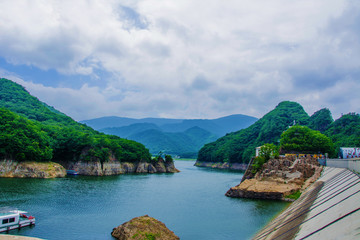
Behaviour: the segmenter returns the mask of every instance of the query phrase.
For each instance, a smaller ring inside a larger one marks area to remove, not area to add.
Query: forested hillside
[[[279,104],[275,109],[268,113],[262,118],[248,128],[229,134],[221,138],[214,142],[205,145],[199,152],[197,160],[201,162],[219,162],[242,163],[247,163],[255,153],[255,148],[266,143],[271,143],[278,145],[282,133],[288,129],[288,127],[295,124],[305,126],[323,133],[331,139],[333,143],[334,149],[332,157],[336,157],[337,150],[341,147],[351,147],[360,146],[360,115],[355,113],[344,115],[334,122],[331,113],[328,109],[322,109],[316,112],[310,117],[308,115],[300,104],[293,102],[286,101]]]
[[[340,147],[360,147],[360,114],[350,113],[344,115],[331,124],[329,126],[324,132],[333,142],[336,148],[337,153]]]
[[[0,78],[0,102],[2,127],[7,129],[0,133],[1,158],[11,158],[15,160],[28,160],[45,161],[50,159],[56,161],[72,161],[81,159],[89,161],[94,160],[107,161],[112,154],[117,160],[133,162],[142,160],[145,161],[150,161],[150,155],[148,150],[141,144],[134,141],[123,139],[116,136],[111,136],[98,132],[83,124],[78,123],[69,117],[40,101],[36,98],[32,96],[21,86],[7,79]],[[30,156],[32,148],[37,149],[38,153],[35,158]],[[8,144],[11,137],[12,144]]]

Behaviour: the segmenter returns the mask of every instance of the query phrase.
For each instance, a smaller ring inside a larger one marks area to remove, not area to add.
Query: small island
[[[113,229],[111,235],[115,238],[121,240],[133,239],[138,240],[144,239],[175,240],[181,239],[172,232],[172,231],[167,228],[165,224],[158,220],[147,215],[144,216],[138,217],[132,219]]]

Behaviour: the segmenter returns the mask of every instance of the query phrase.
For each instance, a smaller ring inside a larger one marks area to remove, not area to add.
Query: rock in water
[[[114,238],[121,240],[133,239],[138,240],[142,239],[157,240],[170,240],[181,239],[175,235],[172,231],[167,228],[165,224],[147,215],[138,217],[132,219],[113,229],[112,233],[111,233]]]

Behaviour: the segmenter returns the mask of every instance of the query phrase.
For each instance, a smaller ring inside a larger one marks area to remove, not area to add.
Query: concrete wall
[[[326,166],[330,167],[341,168],[346,168],[352,171],[354,171],[358,173],[360,173],[360,160],[359,158],[353,159],[326,159]]]

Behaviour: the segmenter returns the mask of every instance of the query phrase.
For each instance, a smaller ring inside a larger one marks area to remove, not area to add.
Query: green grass
[[[299,189],[298,191],[297,191],[292,194],[285,196],[285,198],[294,199],[294,200],[298,199],[301,195],[301,193]]]

